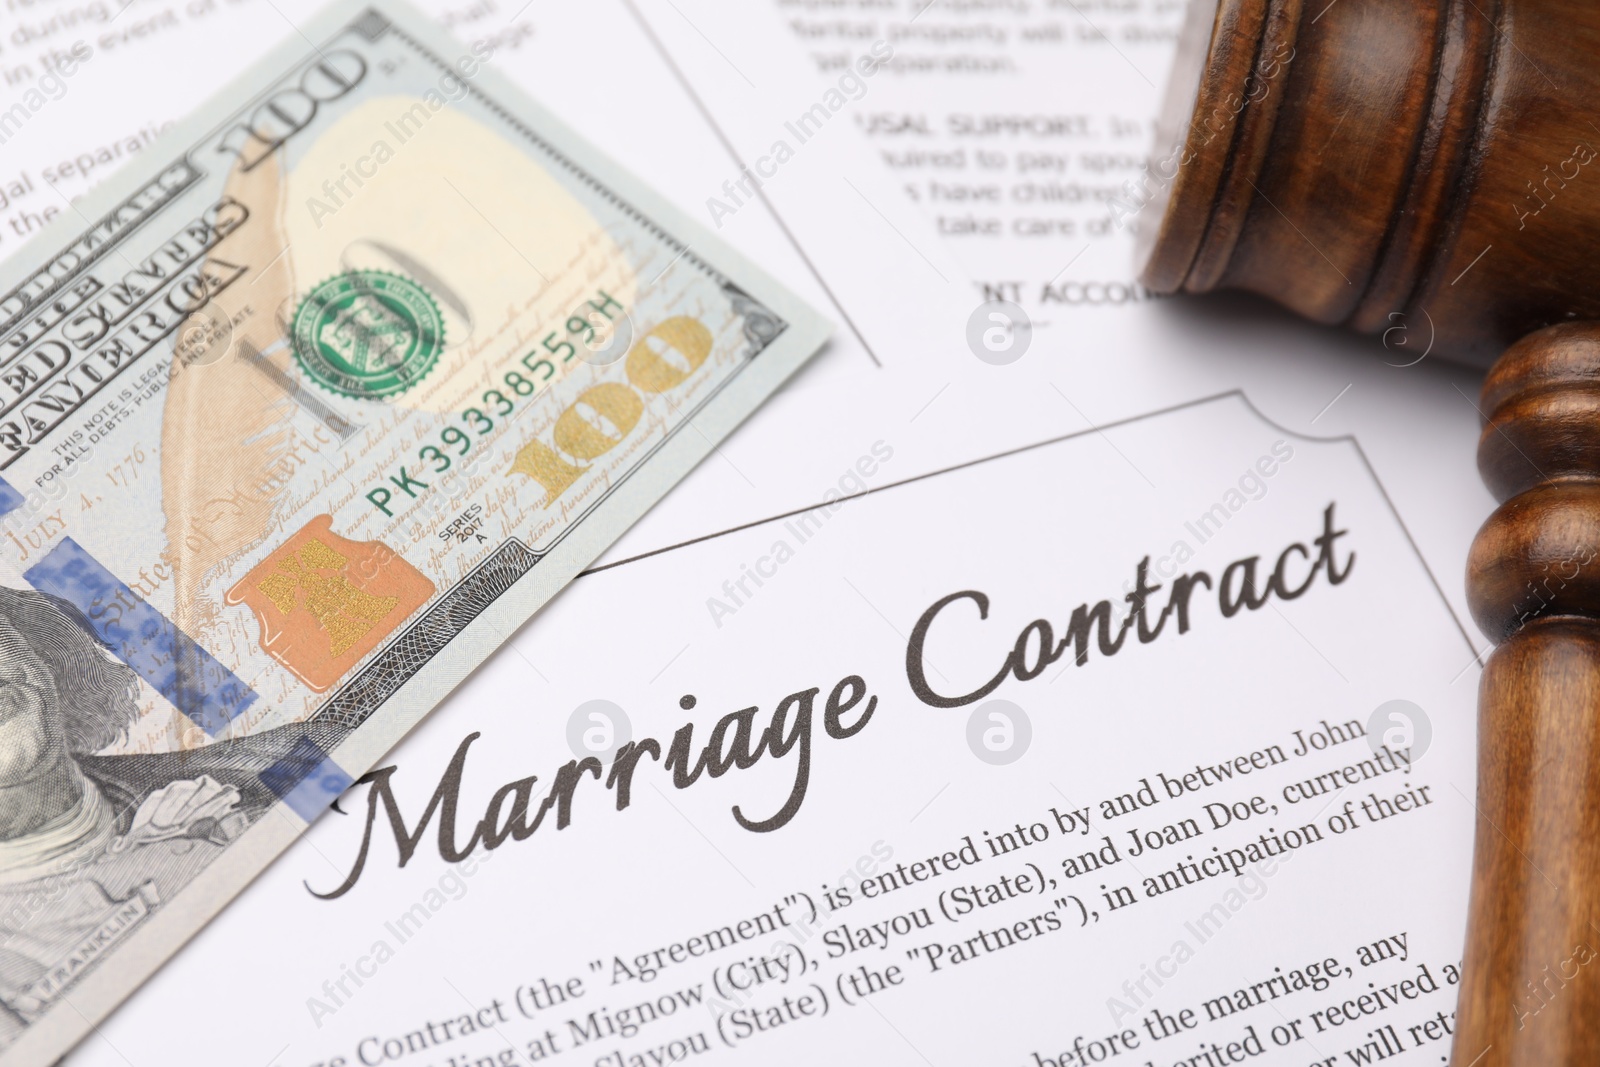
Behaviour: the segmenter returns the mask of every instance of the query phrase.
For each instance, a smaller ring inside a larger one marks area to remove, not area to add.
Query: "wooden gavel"
[[[1158,293],[1254,290],[1314,320],[1370,332],[1405,329],[1452,357],[1493,366],[1482,390],[1479,471],[1502,504],[1478,534],[1469,558],[1467,597],[1478,626],[1499,646],[1486,665],[1480,689],[1478,813],[1464,972],[1455,1027],[1453,1067],[1553,1067],[1600,1062],[1600,731],[1600,3],[1583,0],[1192,0],[1151,165],[1136,191],[1143,281]]]

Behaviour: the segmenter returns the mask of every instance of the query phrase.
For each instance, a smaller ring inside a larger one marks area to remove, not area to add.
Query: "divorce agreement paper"
[[[1241,388],[1274,421],[1310,435],[1356,434],[1463,618],[1468,617],[1459,588],[1471,535],[1493,507],[1470,462],[1482,418],[1475,406],[1480,376],[1440,362],[1428,320],[1395,312],[1382,335],[1364,336],[1313,326],[1254,298],[1161,299],[1137,284],[1133,236],[1158,223],[1160,175],[1146,171],[1155,123],[1186,5],[1179,0],[756,0],[630,0],[680,79],[734,155],[721,182],[698,191],[694,211],[733,239],[769,206],[790,225],[838,298],[841,341],[857,329],[892,371],[914,366],[942,382],[954,376],[940,355],[951,351],[970,362],[964,344],[910,345],[873,315],[870,276],[885,276],[991,323],[1022,323],[1032,347],[991,379],[1005,383],[1007,415],[981,423],[991,444],[1035,439],[1040,420],[1060,416],[1091,426],[1212,393]],[[956,436],[967,413],[941,401],[927,415]],[[1326,152],[1360,151],[1346,132],[1330,140]],[[1320,268],[1321,252],[1308,243],[1300,252]]]
[[[1449,683],[1474,657],[1356,444],[1287,434],[1231,393],[848,496],[590,573],[516,637],[308,835],[78,1050],[73,1064],[238,1062],[298,1067],[819,1062],[1016,1065],[1439,1062],[1449,1051],[1472,827],[1470,690]],[[892,443],[862,449],[858,477],[894,468]],[[156,1020],[183,1019],[183,1043]]]

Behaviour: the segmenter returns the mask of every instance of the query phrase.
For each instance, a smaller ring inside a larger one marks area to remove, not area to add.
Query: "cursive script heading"
[[[757,705],[728,713],[716,722],[704,744],[695,749],[693,722],[676,730],[662,760],[662,744],[648,737],[619,746],[608,769],[594,756],[571,760],[559,768],[543,798],[533,807],[537,775],[502,784],[490,799],[482,817],[473,822],[465,842],[458,844],[460,793],[469,749],[481,734],[474,732],[464,737],[414,825],[408,826],[393,789],[394,765],[372,770],[355,783],[368,785],[364,832],[359,850],[344,881],[327,893],[311,892],[322,899],[339,898],[355,886],[365,868],[381,811],[393,836],[402,868],[407,864],[435,820],[439,854],[448,862],[460,862],[480,847],[490,851],[509,841],[523,841],[536,831],[553,808],[558,831],[570,825],[575,791],[590,776],[615,794],[618,812],[629,807],[634,776],[644,756],[661,763],[675,789],[685,789],[705,775],[715,779],[734,769],[746,770],[766,760],[776,761],[793,755],[791,791],[778,810],[766,818],[751,818],[735,804],[731,815],[740,826],[755,833],[781,829],[799,812],[810,782],[813,719],[820,688],[814,687],[783,697],[763,731],[756,733]],[[833,740],[848,740],[867,726],[879,703],[860,676],[848,675],[835,685],[820,709],[823,729]],[[678,704],[685,711],[695,708],[698,698],[686,694]]]
[[[1171,620],[1180,636],[1191,627],[1191,600],[1199,590],[1215,591],[1221,618],[1232,619],[1243,610],[1255,611],[1272,599],[1293,600],[1307,593],[1320,574],[1331,587],[1344,582],[1354,564],[1355,552],[1347,552],[1341,564],[1335,543],[1349,531],[1335,528],[1335,502],[1324,510],[1322,533],[1311,542],[1316,551],[1297,541],[1284,548],[1263,580],[1260,555],[1230,562],[1217,584],[1205,570],[1176,575],[1167,586],[1150,582],[1150,556],[1145,556],[1136,566],[1135,586],[1124,598],[1132,610],[1117,624],[1110,599],[1075,607],[1059,640],[1050,621],[1039,618],[1024,627],[994,676],[971,692],[953,695],[937,692],[928,679],[925,647],[934,624],[946,627],[970,626],[970,611],[959,612],[966,620],[958,620],[952,608],[966,600],[976,606],[978,622],[987,621],[991,599],[978,590],[961,590],[939,599],[924,612],[913,629],[907,645],[906,670],[910,686],[919,700],[932,707],[951,708],[971,704],[986,697],[1010,677],[1025,682],[1037,677],[1071,648],[1076,666],[1087,664],[1092,643],[1104,658],[1118,654],[1130,633],[1136,632],[1140,645],[1157,641]],[[1168,602],[1152,620],[1149,606],[1152,595],[1167,587]]]

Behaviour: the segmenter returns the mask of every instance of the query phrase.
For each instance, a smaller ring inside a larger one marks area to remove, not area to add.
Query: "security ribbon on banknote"
[[[624,530],[824,342],[826,324],[782,288],[666,204],[486,69],[487,49],[453,45],[416,14],[384,0],[330,10],[0,270],[0,1051],[5,1067],[51,1063],[198,929],[464,676]]]

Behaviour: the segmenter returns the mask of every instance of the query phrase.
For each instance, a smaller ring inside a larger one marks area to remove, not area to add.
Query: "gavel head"
[[[1396,328],[1427,329],[1440,353],[1486,365],[1514,340],[1548,325],[1600,316],[1600,5],[1583,0],[1192,0],[1150,163],[1126,212],[1137,219],[1142,282],[1161,293],[1236,288],[1260,293],[1315,321],[1373,332]]]

